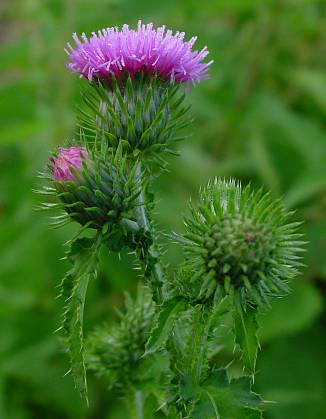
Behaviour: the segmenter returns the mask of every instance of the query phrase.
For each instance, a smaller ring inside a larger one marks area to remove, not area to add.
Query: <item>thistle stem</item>
[[[137,206],[135,210],[136,219],[141,229],[143,230],[144,238],[138,252],[138,256],[144,267],[144,272],[145,278],[149,281],[153,288],[156,301],[160,303],[164,300],[167,294],[163,273],[162,267],[160,263],[160,253],[155,243],[155,239],[149,218],[148,217],[148,212],[144,188],[142,180],[142,169],[141,162],[139,162],[136,171],[136,180],[139,184],[140,192],[138,198]]]

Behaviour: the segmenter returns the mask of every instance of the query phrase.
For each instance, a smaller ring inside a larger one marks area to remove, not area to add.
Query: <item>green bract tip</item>
[[[282,295],[288,291],[287,281],[296,275],[301,264],[297,253],[302,251],[301,235],[295,232],[300,223],[286,223],[289,215],[280,200],[273,200],[269,194],[264,194],[261,189],[255,193],[249,185],[243,189],[240,184],[234,181],[216,180],[200,191],[200,201],[197,208],[191,206],[191,217],[185,220],[187,232],[180,239],[184,246],[187,262],[180,272],[176,281],[180,292],[195,301],[206,301],[212,298],[217,298],[224,293],[238,292],[241,304],[268,305],[270,297]]]
[[[106,142],[109,147],[116,148],[121,141],[126,145],[129,152],[152,152],[164,150],[168,151],[172,140],[176,140],[176,130],[185,126],[189,123],[188,108],[184,106],[185,93],[183,88],[178,84],[161,79],[157,76],[148,77],[142,73],[132,78],[126,74],[123,79],[117,80],[113,77],[108,82],[94,82],[84,90],[83,96],[86,108],[80,110],[80,125],[87,140],[92,143],[95,138]]]

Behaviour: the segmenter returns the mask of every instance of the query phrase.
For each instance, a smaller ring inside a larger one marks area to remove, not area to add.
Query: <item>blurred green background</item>
[[[288,208],[298,208],[296,218],[305,220],[304,230],[309,242],[303,275],[293,285],[293,295],[275,303],[271,312],[262,317],[262,350],[259,358],[255,389],[274,402],[266,406],[268,419],[320,419],[326,417],[326,348],[324,302],[326,291],[326,145],[326,1],[292,0],[163,0],[2,0],[0,4],[0,64],[0,410],[0,419],[68,419],[99,418],[122,419],[127,417],[116,394],[107,392],[105,383],[90,377],[90,409],[86,408],[74,390],[71,377],[62,378],[69,365],[58,337],[52,334],[59,322],[62,302],[56,299],[56,286],[67,268],[65,262],[58,260],[65,254],[63,244],[70,236],[75,227],[52,231],[47,228],[47,215],[32,210],[38,199],[31,191],[37,186],[36,171],[44,169],[49,152],[72,135],[75,125],[75,105],[79,100],[80,80],[65,69],[64,47],[72,32],[86,32],[123,23],[135,25],[138,19],[186,31],[188,37],[198,35],[198,48],[207,45],[215,62],[211,68],[211,79],[191,90],[189,98],[196,120],[191,130],[192,137],[181,145],[181,157],[169,159],[169,170],[154,183],[159,199],[156,220],[164,230],[182,232],[182,214],[186,213],[188,196],[195,198],[198,188],[214,176],[233,176],[272,191],[273,196],[282,196]],[[104,320],[115,319],[113,305],[122,306],[124,289],[134,290],[137,279],[132,267],[133,258],[124,254],[121,259],[103,252],[99,278],[91,284],[87,305],[87,329]],[[167,256],[173,267],[181,258],[170,244]]]

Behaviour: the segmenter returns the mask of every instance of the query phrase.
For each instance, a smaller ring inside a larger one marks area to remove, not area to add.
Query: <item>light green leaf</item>
[[[186,306],[186,302],[183,298],[175,297],[171,299],[164,302],[159,312],[156,325],[153,329],[151,333],[150,337],[146,345],[146,354],[152,353],[160,349],[164,344],[170,335],[175,324],[181,312],[185,310]]]
[[[235,343],[239,346],[242,353],[242,357],[245,369],[249,372],[253,374],[255,370],[256,361],[259,344],[257,334],[258,329],[258,325],[256,317],[256,310],[248,305],[245,309],[241,307],[240,303],[236,302],[234,308],[233,313],[234,325]]]

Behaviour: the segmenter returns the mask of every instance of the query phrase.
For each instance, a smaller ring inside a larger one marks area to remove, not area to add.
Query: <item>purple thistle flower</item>
[[[82,159],[88,159],[88,153],[86,149],[81,147],[73,147],[63,148],[61,147],[56,157],[50,157],[49,159],[51,163],[51,171],[54,179],[58,181],[65,181],[75,179],[71,172],[71,168],[75,168],[79,170],[82,168]]]
[[[75,49],[68,43],[68,49],[65,50],[69,57],[70,61],[67,65],[71,70],[90,80],[95,78],[106,79],[113,75],[117,78],[126,72],[133,76],[138,72],[143,71],[150,74],[156,74],[164,78],[179,82],[190,82],[195,83],[208,78],[208,67],[213,61],[203,63],[204,58],[209,54],[206,46],[200,51],[191,51],[197,37],[193,37],[188,41],[184,41],[185,34],[181,32],[174,33],[164,26],[154,29],[152,23],[146,25],[139,21],[137,30],[129,29],[129,25],[123,25],[122,29],[113,27],[101,30],[97,33],[93,32],[90,39],[83,33],[80,40],[76,34],[72,35],[76,45]]]

